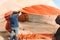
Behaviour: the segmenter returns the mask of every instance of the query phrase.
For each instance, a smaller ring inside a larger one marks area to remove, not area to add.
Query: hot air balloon
[[[43,16],[44,14],[44,18],[46,15],[48,20],[49,18],[49,17],[53,15],[54,16],[56,16],[54,18],[58,15],[60,14],[60,11],[57,7],[52,1],[53,0],[48,0],[50,1],[46,0],[42,1],[44,0],[3,0],[5,1],[1,1],[0,4],[0,9],[1,7],[0,12],[0,17],[1,15],[0,19],[2,20],[0,20],[2,25],[0,25],[4,28],[6,28],[6,30],[10,32],[8,29],[12,30],[10,28],[10,27],[3,27],[6,25],[2,23],[4,23],[8,20],[7,19],[6,20],[7,16],[9,21],[9,16],[13,11],[17,11],[20,10],[22,12],[24,13],[20,16],[19,17],[19,21],[25,21],[26,18],[28,21],[29,17],[28,18],[29,14],[36,15],[42,15]],[[11,24],[9,24],[7,23],[7,26]],[[52,18],[51,21],[54,19],[51,17]],[[20,33],[19,36],[20,38]],[[47,15],[48,15],[48,16],[47,17]],[[31,16],[30,15],[30,17],[31,17]],[[34,15],[34,17],[35,17],[35,16]],[[46,18],[45,17],[45,19],[46,19]],[[23,20],[20,20],[21,19]],[[31,18],[31,20],[32,20],[32,19]],[[39,38],[39,37],[38,36],[38,38]]]

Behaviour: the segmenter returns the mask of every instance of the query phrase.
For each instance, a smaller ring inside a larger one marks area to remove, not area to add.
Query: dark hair
[[[55,20],[56,23],[60,25],[60,15],[58,15]]]
[[[17,11],[13,11],[13,15],[14,14],[20,13],[20,11],[16,12]]]
[[[17,14],[17,12],[15,11],[13,11],[13,14]]]

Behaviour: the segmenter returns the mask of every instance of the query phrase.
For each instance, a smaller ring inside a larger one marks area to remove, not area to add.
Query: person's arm
[[[22,14],[20,11],[19,16]]]
[[[20,15],[19,16],[21,15],[21,11],[16,12]]]

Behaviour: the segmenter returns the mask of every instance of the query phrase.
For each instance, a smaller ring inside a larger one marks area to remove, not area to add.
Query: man
[[[17,11],[12,11],[14,12],[10,15],[10,19],[11,29],[10,40],[14,40],[12,39],[18,40],[18,25],[19,27],[18,22],[18,18],[20,11],[16,12]],[[14,37],[15,37],[15,38],[14,39]]]
[[[60,40],[60,27],[59,27],[54,35],[54,40]],[[55,20],[55,21],[59,26],[60,24],[60,15],[58,15]]]

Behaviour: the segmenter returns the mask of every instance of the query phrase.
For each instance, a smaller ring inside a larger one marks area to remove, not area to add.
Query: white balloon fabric
[[[53,4],[52,0],[43,0],[45,1],[41,0],[0,0],[0,22],[2,25],[5,20],[4,17],[5,13],[6,13],[11,10],[13,11],[17,11],[22,9],[22,8],[34,5],[42,4],[51,6],[56,7],[54,3]],[[2,26],[4,26],[3,24]]]

